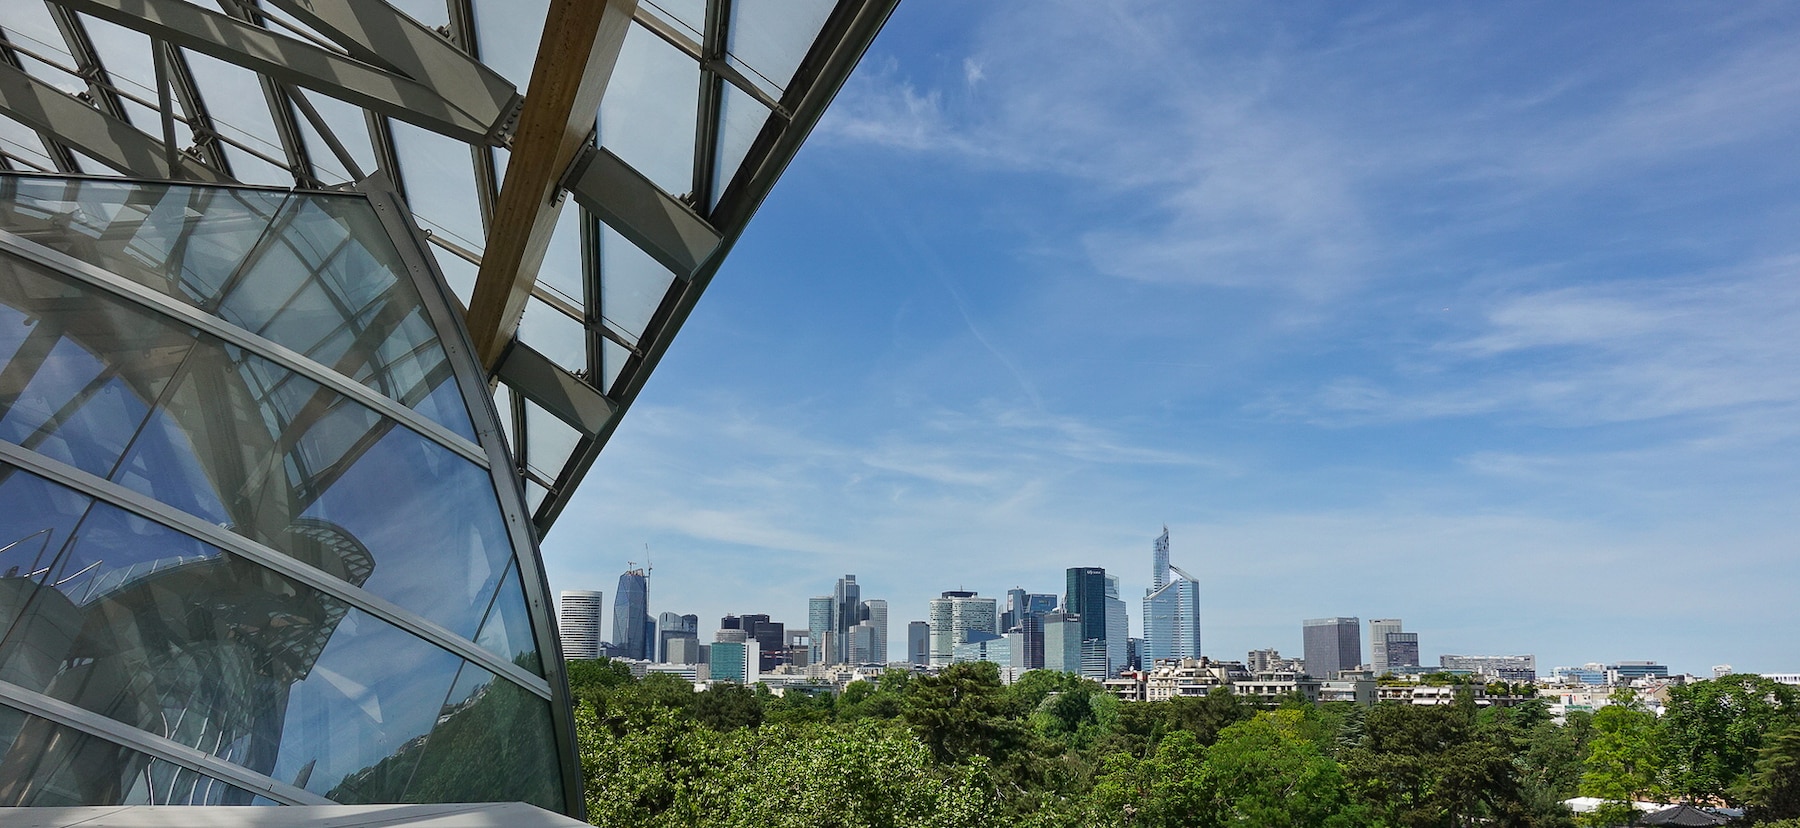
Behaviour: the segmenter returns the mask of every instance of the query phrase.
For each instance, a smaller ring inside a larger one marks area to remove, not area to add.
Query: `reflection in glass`
[[[473,440],[474,432],[465,406],[445,409],[433,396],[438,387],[455,384],[446,357],[401,260],[365,198],[318,194],[294,195],[254,190],[0,176],[0,227],[215,314],[244,329],[306,355]]]
[[[431,730],[462,659],[327,595],[159,524],[104,504],[96,504],[49,564],[49,575],[5,590],[17,612],[0,647],[0,679],[322,794],[347,775],[380,761]],[[322,565],[354,577],[372,568],[366,552],[336,528],[320,522],[311,528],[315,555]]]
[[[338,802],[459,802],[498,799],[528,802],[543,808],[556,809],[562,796],[551,733],[542,724],[548,720],[548,706],[543,700],[473,664],[465,663],[442,708],[438,725],[429,736],[408,745],[403,751],[350,777],[326,795]]]
[[[0,364],[0,438],[98,475],[109,473],[193,343],[186,329],[110,299],[92,296],[31,264],[0,255],[0,351],[6,361]]]
[[[0,807],[59,807],[105,805],[254,805],[259,797],[219,780],[5,706],[0,706]]]

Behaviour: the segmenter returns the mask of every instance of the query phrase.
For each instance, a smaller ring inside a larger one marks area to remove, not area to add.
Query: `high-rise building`
[[[1082,673],[1083,638],[1082,620],[1078,615],[1057,611],[1046,614],[1043,618],[1044,657],[1042,669],[1061,672]]]
[[[944,591],[940,598],[931,600],[928,609],[928,623],[930,627],[930,665],[941,666],[951,663],[955,645],[967,642],[970,631],[998,634],[996,601],[992,598],[980,598],[975,591]]]
[[[860,587],[856,582],[854,575],[847,574],[837,581],[833,596],[832,631],[836,633],[836,648],[832,663],[846,663],[852,660],[851,630],[864,619]]]
[[[556,616],[538,550],[703,291],[894,5],[890,0],[836,0],[803,15],[747,3],[689,22],[692,40],[648,2],[539,3],[529,14],[498,0],[396,9],[392,3],[284,3],[256,8],[158,2],[72,6],[10,3],[0,15],[0,133],[0,546],[39,557],[0,579],[8,626],[1,640],[0,805],[213,805],[519,801],[581,817],[581,776]],[[770,42],[742,73],[721,61]],[[12,60],[26,41],[46,60]]]
[[[767,614],[747,614],[740,617],[730,617],[747,636],[758,643],[759,659],[758,668],[766,673],[785,661],[783,655],[786,645],[786,632],[784,623],[771,621]]]
[[[1377,676],[1388,671],[1389,664],[1386,646],[1386,636],[1390,633],[1398,633],[1403,631],[1402,619],[1372,619],[1368,621],[1370,648],[1370,666]]]
[[[863,602],[864,623],[869,624],[873,630],[873,637],[870,648],[867,663],[885,664],[889,661],[888,642],[888,605],[885,599],[870,599]]]
[[[670,612],[659,613],[657,621],[657,636],[658,660],[664,662],[670,661],[668,654],[668,641],[677,638],[698,638],[698,616],[691,614],[678,614]]]
[[[577,590],[561,591],[558,618],[558,627],[563,640],[564,657],[568,659],[592,659],[599,657],[602,640],[602,616],[603,594],[599,591]]]
[[[1384,634],[1385,656],[1385,665],[1376,671],[1378,676],[1396,668],[1421,666],[1418,634],[1409,632],[1388,632]]]
[[[1161,589],[1170,581],[1170,556],[1171,548],[1168,527],[1164,524],[1162,533],[1153,543],[1153,564],[1152,581],[1150,589],[1151,594]]]
[[[615,594],[612,641],[623,658],[654,660],[654,635],[651,631],[653,621],[647,613],[647,574],[643,569],[633,568],[621,574]]]
[[[709,647],[709,675],[712,680],[730,682],[746,685],[755,684],[760,677],[759,665],[760,661],[759,643],[737,631],[720,630],[720,634],[735,632],[739,635],[716,639]]]
[[[1353,669],[1362,664],[1360,619],[1353,617],[1320,618],[1303,621],[1304,657],[1308,673],[1318,679],[1335,679],[1339,671]]]
[[[1105,588],[1107,615],[1107,629],[1105,648],[1107,655],[1106,677],[1111,677],[1127,666],[1129,659],[1129,622],[1126,605],[1121,596],[1119,578],[1113,575],[1106,575]]]
[[[1066,588],[1062,608],[1065,613],[1077,615],[1081,618],[1083,639],[1105,640],[1107,634],[1106,591],[1106,571],[1100,567],[1074,567],[1066,570]]]
[[[808,625],[810,636],[810,661],[815,664],[830,664],[841,663],[836,654],[834,643],[836,639],[832,622],[834,603],[833,596],[817,596],[809,599],[808,610]],[[832,638],[832,644],[825,641],[828,637]]]
[[[908,662],[917,668],[929,665],[930,661],[930,624],[924,621],[910,621],[908,625]]]
[[[1153,544],[1153,562],[1152,587],[1143,600],[1144,648],[1141,659],[1143,668],[1148,669],[1158,660],[1197,658],[1201,657],[1201,637],[1199,595],[1199,583],[1178,568],[1174,570],[1181,578],[1171,580],[1170,541],[1167,526]]]

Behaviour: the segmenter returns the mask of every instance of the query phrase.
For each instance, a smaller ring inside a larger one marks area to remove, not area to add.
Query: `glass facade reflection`
[[[461,339],[443,293],[414,275],[426,258],[410,236],[393,236],[366,195],[0,175],[0,806],[513,801],[571,812],[567,705],[544,676],[554,634],[532,611],[549,605],[495,414]]]

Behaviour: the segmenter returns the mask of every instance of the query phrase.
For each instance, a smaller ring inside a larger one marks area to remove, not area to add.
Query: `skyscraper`
[[[1373,670],[1378,676],[1386,672],[1389,666],[1386,637],[1390,633],[1398,633],[1403,631],[1402,619],[1372,619],[1368,621],[1370,649],[1370,664]]]
[[[590,659],[598,657],[602,640],[603,596],[601,591],[569,590],[561,592],[558,619],[558,627],[562,637],[564,654],[566,659]]]
[[[868,663],[883,664],[889,661],[888,642],[888,605],[885,599],[870,599],[863,602],[865,622],[873,628],[873,638],[869,653]]]
[[[769,671],[783,662],[782,656],[786,645],[786,635],[785,624],[771,621],[767,614],[746,614],[736,619],[739,628],[745,632],[748,638],[758,643],[759,657],[758,666],[760,670]]]
[[[1201,654],[1201,633],[1199,607],[1199,583],[1185,572],[1170,563],[1170,533],[1165,525],[1162,533],[1153,543],[1152,587],[1143,600],[1144,638],[1141,662],[1143,667],[1150,668],[1159,659],[1199,658]],[[1170,580],[1171,570],[1182,577]]]
[[[1100,567],[1074,567],[1066,570],[1066,589],[1062,606],[1063,612],[1080,616],[1082,639],[1104,640],[1107,634],[1106,593],[1106,571]]]
[[[835,634],[836,648],[832,663],[845,663],[851,660],[851,630],[863,620],[863,609],[860,590],[854,575],[847,574],[837,581],[833,597],[832,630]]]
[[[816,664],[831,664],[840,663],[833,645],[836,639],[832,625],[834,602],[833,596],[815,596],[808,601],[808,625],[810,637],[810,662]]]
[[[1106,676],[1110,677],[1126,667],[1129,659],[1129,621],[1126,606],[1120,595],[1120,583],[1117,576],[1107,575],[1105,580],[1106,586],[1107,629],[1105,650],[1107,654]]]
[[[1337,672],[1362,665],[1360,620],[1355,617],[1336,617],[1303,621],[1304,660],[1309,674],[1319,679],[1335,679]]]
[[[653,623],[647,612],[647,575],[643,569],[632,568],[621,574],[616,592],[612,642],[619,650],[622,657],[636,659],[651,659],[654,655],[650,628]]]
[[[973,631],[997,634],[998,613],[995,598],[979,598],[975,591],[944,591],[940,598],[931,600],[928,609],[928,622],[930,629],[930,664],[934,666],[949,665],[952,661],[955,645],[968,642],[968,634]]]
[[[1152,583],[1149,591],[1153,593],[1159,590],[1169,582],[1170,568],[1170,538],[1168,528],[1164,524],[1162,533],[1153,543],[1153,564]]]
[[[1043,669],[1061,672],[1082,673],[1082,620],[1078,615],[1057,611],[1046,614],[1042,619],[1044,648]]]
[[[908,625],[908,662],[914,666],[919,667],[927,666],[930,662],[930,625],[924,621],[910,621]]]

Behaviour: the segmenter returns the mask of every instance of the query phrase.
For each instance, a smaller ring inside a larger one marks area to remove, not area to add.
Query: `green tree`
[[[1329,718],[1285,710],[1263,714],[1225,729],[1207,753],[1204,767],[1205,785],[1211,797],[1210,810],[1220,826],[1270,826],[1274,828],[1309,826],[1349,826],[1366,824],[1366,816],[1350,804],[1340,768],[1326,753],[1319,740],[1329,743],[1333,737],[1314,726],[1329,722]]]
[[[761,724],[763,717],[762,700],[754,689],[734,683],[716,683],[704,691],[693,695],[690,709],[694,718],[702,724],[716,731],[727,731],[745,727],[754,728]]]
[[[949,768],[936,768],[925,745],[906,731],[867,720],[851,727],[769,727],[737,737],[744,755],[756,757],[728,796],[727,814],[699,824],[752,828],[811,828],[818,825],[851,828],[958,828],[991,825],[997,805],[984,760]]]
[[[979,756],[1000,763],[1023,742],[1022,727],[1006,716],[997,666],[989,661],[951,664],[936,676],[922,676],[911,681],[902,713],[905,722],[930,749],[935,760],[947,766]]]
[[[1694,802],[1719,799],[1738,804],[1736,790],[1747,780],[1768,735],[1800,720],[1800,691],[1757,675],[1738,674],[1670,689],[1667,710],[1661,722],[1670,788],[1681,797]]]
[[[1356,800],[1366,805],[1376,817],[1392,826],[1408,828],[1447,828],[1484,822],[1503,825],[1531,825],[1541,821],[1525,797],[1509,747],[1477,732],[1474,702],[1466,692],[1451,705],[1427,706],[1384,704],[1374,707],[1363,720],[1364,741],[1344,755],[1344,773]]]
[[[1655,797],[1661,793],[1660,777],[1662,768],[1658,723],[1655,715],[1645,709],[1630,689],[1621,689],[1613,694],[1610,704],[1597,711],[1592,718],[1592,732],[1583,761],[1580,789],[1581,795],[1597,797],[1615,803],[1628,803],[1635,799]]]
[[[1800,819],[1800,724],[1791,724],[1766,738],[1753,769],[1740,791],[1739,798],[1747,804],[1751,816],[1758,821]]]

